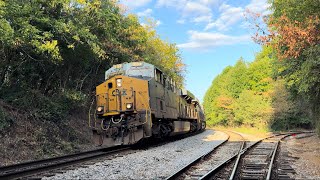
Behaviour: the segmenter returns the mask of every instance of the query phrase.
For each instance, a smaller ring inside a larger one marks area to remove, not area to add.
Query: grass
[[[271,132],[268,128],[260,128],[244,127],[245,126],[238,127],[234,127],[228,126],[230,127],[222,126],[210,126],[210,128],[211,128],[219,130],[227,130],[234,131],[246,134],[253,135],[260,135],[258,136],[262,135],[262,136],[267,134]]]

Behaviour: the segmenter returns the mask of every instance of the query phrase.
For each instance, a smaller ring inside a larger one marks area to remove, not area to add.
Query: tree
[[[316,123],[320,122],[320,114],[318,113],[320,109],[319,103],[320,97],[320,80],[319,76],[320,68],[319,64],[320,60],[319,52],[320,48],[319,44],[320,40],[320,29],[319,31],[320,22],[319,18],[320,14],[320,1],[309,0],[301,2],[291,0],[283,1],[274,0],[272,3],[272,8],[274,12],[268,22],[269,29],[275,32],[271,40],[271,44],[276,51],[279,61],[277,65],[278,75],[284,79],[292,95],[296,100],[300,99],[309,103],[312,110],[311,117],[314,121]],[[320,124],[319,126],[318,125],[320,131]]]
[[[307,116],[310,112],[310,104],[306,103],[302,98],[293,98],[289,90],[286,88],[284,79],[279,79],[275,82],[274,91],[272,97],[272,106],[274,110],[274,114],[270,125],[272,129],[279,130],[289,130],[296,127],[305,128],[310,128],[312,124],[311,118]]]
[[[320,21],[320,2],[315,0],[298,1],[294,0],[270,0],[272,13],[268,17],[253,13],[254,25],[257,31],[253,38],[259,43],[270,45],[275,53],[277,61],[274,62],[274,79],[283,79],[286,87],[289,91],[295,105],[303,104],[307,107],[312,110],[309,117],[313,119],[315,124],[319,123],[319,133],[320,131],[320,114],[318,113],[320,109],[319,103],[320,97],[320,80],[319,76],[320,68],[319,63]],[[304,121],[300,114],[301,110],[297,110],[295,113],[291,113],[290,117],[301,118],[301,121]],[[264,20],[265,24],[259,22],[260,17]],[[304,113],[306,110],[302,110]]]
[[[273,112],[271,105],[271,94],[273,90],[272,67],[271,51],[270,48],[265,46],[261,52],[257,54],[255,60],[251,63],[246,63],[241,57],[234,66],[230,66],[224,69],[222,73],[217,76],[213,81],[211,86],[207,91],[204,98],[204,107],[208,125],[230,125],[239,126],[243,125],[262,128],[268,126]]]
[[[244,125],[248,127],[254,127],[263,128],[268,127],[268,125],[273,114],[273,109],[271,106],[271,96],[265,97],[261,95],[255,93],[257,92],[246,90],[242,92],[237,100],[234,105],[235,122],[239,125]]]
[[[9,103],[17,105],[22,109],[32,110],[34,114],[55,114],[48,111],[56,109],[58,114],[68,114],[68,110],[72,109],[72,106],[83,104],[89,100],[94,99],[93,92],[96,86],[104,81],[104,72],[113,65],[119,63],[137,61],[147,61],[157,66],[181,86],[183,82],[184,65],[180,57],[176,45],[160,39],[152,25],[142,26],[136,16],[131,14],[125,15],[116,1],[90,0],[40,0],[26,1],[16,0],[8,1],[0,0],[0,98]],[[58,115],[59,119],[65,117]],[[55,102],[60,98],[61,96],[61,101]],[[59,109],[54,107],[64,107]]]
[[[136,16],[132,15],[125,16],[117,4],[113,1],[58,0],[48,1],[43,0],[27,1],[14,0],[0,2],[0,20],[1,24],[0,37],[0,83],[0,87],[19,87],[37,89],[46,94],[71,89],[88,92],[103,80],[104,71],[114,64],[118,63],[136,61],[147,61],[159,66],[169,75],[182,85],[184,67],[175,45],[161,40],[152,27],[141,26]]]

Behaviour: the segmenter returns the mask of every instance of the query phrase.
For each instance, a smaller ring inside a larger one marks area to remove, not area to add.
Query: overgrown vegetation
[[[126,15],[117,2],[112,0],[34,0],[30,1],[14,0],[0,0],[0,98],[1,102],[0,111],[0,120],[1,140],[11,133],[12,142],[8,142],[7,146],[14,145],[23,133],[14,134],[14,130],[18,129],[22,131],[34,131],[25,144],[29,141],[35,141],[43,148],[45,153],[53,152],[64,144],[67,150],[74,145],[66,144],[76,142],[81,145],[81,138],[89,135],[77,132],[75,116],[79,118],[79,123],[83,127],[86,122],[88,109],[91,101],[94,97],[94,88],[104,80],[104,72],[113,65],[118,63],[136,61],[146,61],[156,65],[181,85],[183,80],[184,66],[175,45],[160,39],[156,32],[152,21],[145,26],[140,25],[137,16],[132,14]],[[24,124],[32,124],[28,130]],[[69,122],[74,123],[71,128]]]
[[[226,68],[213,82],[204,99],[204,104],[209,123],[216,124],[239,126],[270,127],[276,130],[296,128],[317,128],[320,134],[320,80],[319,76],[320,68],[320,48],[319,44],[320,40],[320,2],[312,0],[303,1],[303,2],[292,0],[283,1],[279,0],[270,0],[272,13],[268,16],[253,13],[254,27],[258,27],[254,37],[257,42],[263,44],[264,48],[257,56],[254,62],[248,64],[241,60],[235,66]],[[264,19],[262,23],[258,19]]]
[[[272,74],[272,62],[270,58],[272,49],[265,47],[261,53],[256,56],[256,60],[251,63],[246,63],[242,58],[233,66],[229,66],[216,78],[214,80],[211,86],[204,97],[204,106],[207,119],[209,125],[242,126],[255,127],[263,129],[271,120],[273,111],[271,94],[273,93],[274,85],[274,80],[271,78]]]
[[[7,128],[9,128],[12,122],[12,120],[4,110],[1,106],[0,108],[0,131],[2,131],[6,129]]]

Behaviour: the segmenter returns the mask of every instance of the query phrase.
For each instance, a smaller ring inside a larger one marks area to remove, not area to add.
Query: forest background
[[[149,21],[148,25],[141,26],[136,15],[126,14],[116,1],[90,0],[35,0],[31,1],[13,0],[0,0],[0,147],[0,165],[58,155],[82,150],[91,146],[91,134],[87,124],[89,110],[95,99],[94,93],[96,85],[104,81],[104,71],[117,63],[136,61],[145,61],[156,65],[182,86],[185,68],[176,45],[161,39],[154,29],[155,22]],[[307,0],[302,3],[294,0],[280,1],[275,0],[270,2],[273,13],[267,17],[254,14],[248,18],[256,28],[257,34],[252,37],[264,46],[254,62],[248,63],[241,58],[236,65],[228,67],[214,80],[204,99],[204,107],[209,125],[242,126],[264,129],[286,130],[298,127],[312,128],[319,127],[319,74],[320,70],[319,47],[319,1]]]
[[[272,0],[270,9],[272,13],[268,16],[247,12],[247,20],[251,23],[254,33],[252,36],[255,41],[263,46],[262,50],[256,56],[254,61],[250,63],[245,62],[241,57],[234,66],[226,67],[223,72],[214,79],[204,98],[204,107],[208,125],[216,125],[251,128],[257,128],[263,131],[278,130],[290,130],[302,128],[316,129],[320,134],[320,93],[320,45],[319,47],[320,35],[319,28],[320,2],[315,0],[298,1],[294,0]]]

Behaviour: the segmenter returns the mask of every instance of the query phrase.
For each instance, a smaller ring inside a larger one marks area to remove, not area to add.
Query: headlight
[[[122,79],[116,79],[116,81],[117,87],[121,87],[122,85]]]
[[[132,107],[132,103],[127,103],[126,106],[127,109],[131,109]]]
[[[98,112],[102,112],[104,108],[103,106],[99,106],[97,109]]]

